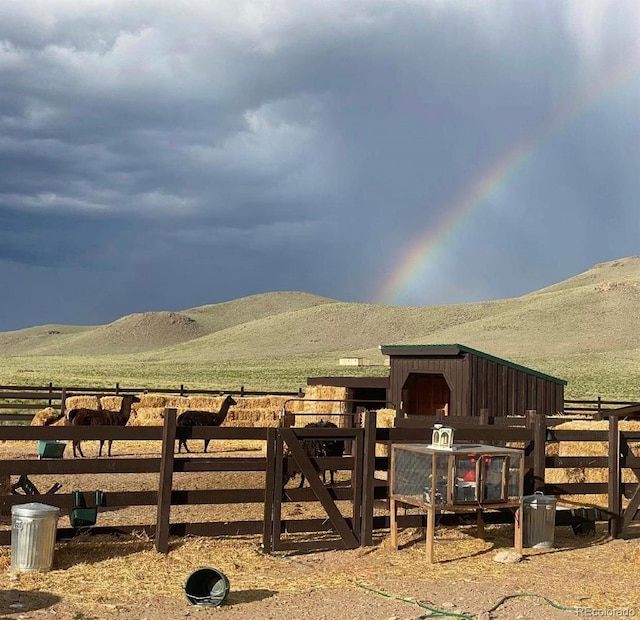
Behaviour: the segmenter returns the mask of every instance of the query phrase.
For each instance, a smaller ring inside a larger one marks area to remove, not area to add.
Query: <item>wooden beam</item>
[[[168,544],[172,487],[173,467],[176,433],[176,416],[177,410],[173,408],[166,408],[164,412],[164,418],[162,452],[159,482],[157,517],[155,544],[157,552],[167,554],[169,549]]]
[[[545,458],[546,436],[546,421],[545,414],[538,412],[536,415],[534,425],[534,460],[533,473],[534,491],[544,490],[545,482]]]
[[[374,494],[375,468],[376,459],[375,455],[376,445],[377,411],[366,411],[365,418],[363,442],[363,466],[361,471],[362,479],[361,521],[360,540],[362,546],[369,546],[373,545],[373,528]]]
[[[616,415],[609,418],[609,430],[608,434],[609,446],[608,450],[609,472],[608,495],[608,512],[610,513],[609,524],[609,533],[612,538],[616,538],[620,535],[621,515],[621,464],[619,419]]]
[[[276,441],[276,428],[270,428],[267,435],[266,456],[266,473],[264,499],[263,528],[263,537],[262,548],[264,553],[269,553],[273,552],[272,539],[273,516],[274,500],[274,493],[276,488],[281,489],[282,482],[277,486],[275,481]]]

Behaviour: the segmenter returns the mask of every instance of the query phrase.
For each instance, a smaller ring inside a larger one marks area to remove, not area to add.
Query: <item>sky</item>
[[[185,309],[270,291],[305,291],[343,301],[409,305],[435,305],[517,297],[585,271],[597,263],[640,254],[640,3],[635,0],[303,0],[3,0],[0,4],[0,332],[47,324],[101,325],[135,312]]]

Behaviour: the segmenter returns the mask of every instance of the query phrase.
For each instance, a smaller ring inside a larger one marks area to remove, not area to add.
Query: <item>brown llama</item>
[[[68,420],[72,426],[125,426],[130,418],[132,405],[140,401],[138,396],[127,394],[122,397],[122,403],[119,411],[109,411],[102,409],[75,408],[68,411]],[[72,440],[73,456],[77,457],[76,450],[82,458],[84,456],[81,447],[81,440]],[[108,456],[111,456],[111,449],[113,440],[100,440],[99,452],[99,456],[102,456],[102,451],[105,441],[108,441]]]
[[[326,457],[342,457],[344,453],[345,443],[342,439],[327,440],[323,439],[303,439],[301,443],[307,457],[311,458]],[[283,486],[290,480],[300,475],[301,479],[298,488],[304,487],[305,475],[296,464],[290,465],[289,458],[286,458],[284,462],[283,477]],[[326,429],[333,428],[338,429],[337,424],[322,420],[306,424],[304,428],[322,428]],[[330,484],[335,485],[334,479],[335,471],[330,469]],[[284,456],[286,457],[292,457],[290,449],[286,448]],[[326,471],[322,470],[322,480],[326,485]]]
[[[213,412],[201,410],[188,410],[180,414],[176,421],[176,425],[184,427],[203,426],[220,426],[225,420],[230,408],[238,403],[228,394],[223,401],[218,412]],[[178,439],[178,453],[180,453],[183,445],[186,452],[191,452],[188,448],[186,439]],[[204,451],[206,454],[210,439],[204,439]]]

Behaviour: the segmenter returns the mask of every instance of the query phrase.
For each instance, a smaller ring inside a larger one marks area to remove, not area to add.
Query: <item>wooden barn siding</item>
[[[471,412],[467,415],[478,416],[482,409],[488,409],[490,415],[501,417],[512,415],[525,415],[526,410],[536,410],[547,415],[553,415],[563,411],[564,399],[564,386],[548,380],[476,355],[469,354],[471,373]]]
[[[411,373],[442,374],[448,382],[451,392],[451,399],[449,407],[449,414],[453,416],[470,416],[469,397],[469,375],[468,360],[463,358],[411,357],[400,357],[391,359],[391,366],[389,390],[389,400],[399,405],[402,398],[402,388]],[[405,412],[411,415],[411,410]]]

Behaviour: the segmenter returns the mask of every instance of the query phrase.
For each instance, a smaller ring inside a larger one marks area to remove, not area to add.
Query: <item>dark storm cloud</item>
[[[639,6],[631,2],[352,2],[157,2],[31,0],[0,4],[0,286],[11,303],[2,305],[0,330],[38,322],[95,323],[150,309],[179,309],[269,290],[300,289],[341,299],[374,300],[383,280],[401,263],[404,250],[443,217],[457,197],[517,144],[544,130],[558,110],[575,102],[621,67],[638,65]],[[513,178],[485,201],[432,260],[439,264],[404,292],[407,302],[440,303],[518,295],[588,268],[593,263],[634,253],[639,226],[632,198],[637,195],[638,81],[630,80],[544,140]],[[29,282],[62,298],[81,283],[87,302],[61,303],[26,312]],[[180,296],[165,282],[180,281]],[[602,218],[604,204],[615,217]]]

